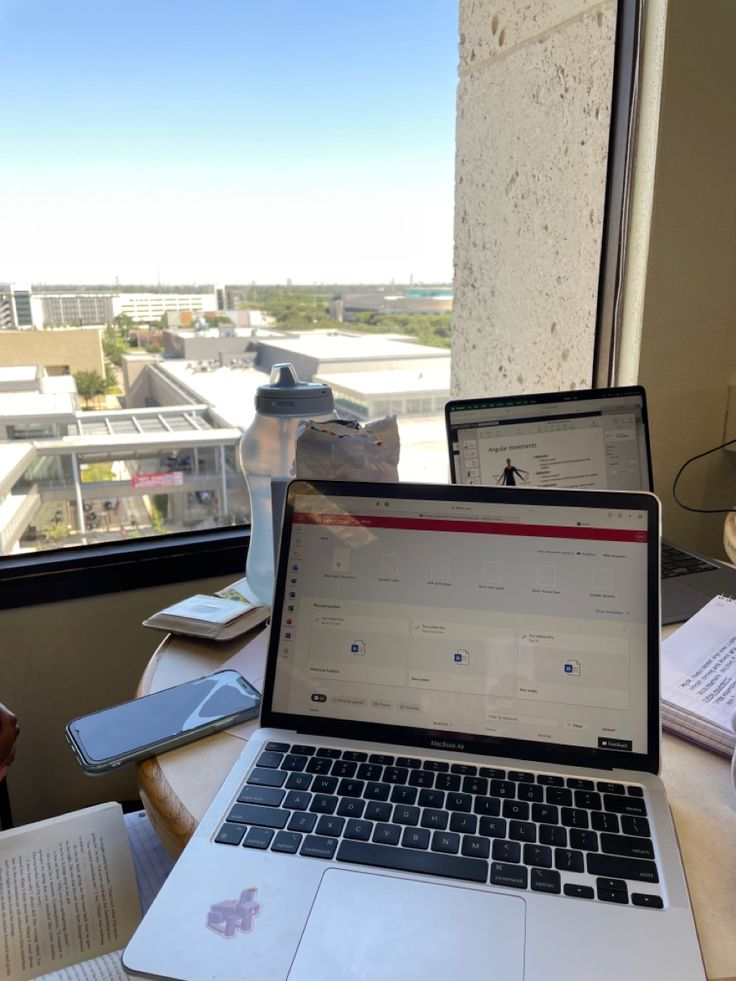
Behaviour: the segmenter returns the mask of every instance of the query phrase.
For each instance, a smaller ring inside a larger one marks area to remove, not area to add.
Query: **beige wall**
[[[21,728],[16,758],[7,778],[16,826],[102,801],[134,799],[137,795],[135,766],[128,766],[110,775],[91,777],[82,772],[66,742],[63,729],[72,718],[132,698],[142,672],[164,634],[141,626],[141,621],[155,611],[197,592],[210,593],[231,581],[233,576],[98,596],[0,612],[0,700],[16,712]]]
[[[70,373],[74,374],[81,370],[94,370],[104,375],[103,355],[101,341],[102,330],[98,329],[46,329],[42,330],[0,330],[0,364],[7,366],[32,365],[42,365],[48,368],[68,364]]]
[[[521,4],[508,0],[460,0],[460,74],[457,117],[455,239],[455,292],[452,391],[457,396],[568,389],[590,385],[609,126],[616,2],[591,3],[580,0],[558,0]]]
[[[695,23],[690,0],[668,0],[665,53],[651,225],[644,274],[638,379],[648,391],[653,444],[655,486],[663,502],[665,533],[680,542],[720,556],[724,515],[698,515],[680,509],[671,496],[671,485],[677,470],[687,458],[722,442],[729,384],[736,381],[736,92],[736,61],[733,55],[733,39],[736,34],[736,5],[730,0],[707,0]],[[680,496],[694,506],[736,505],[736,457],[722,451],[697,463],[681,485]]]

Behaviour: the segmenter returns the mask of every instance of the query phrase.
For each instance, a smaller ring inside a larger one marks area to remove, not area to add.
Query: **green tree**
[[[104,366],[105,370],[104,378],[105,384],[105,394],[110,394],[120,390],[117,375],[112,365],[107,361]]]
[[[89,408],[89,404],[91,400],[106,393],[106,379],[95,370],[81,370],[73,376],[75,380],[78,393],[85,401],[85,407]]]

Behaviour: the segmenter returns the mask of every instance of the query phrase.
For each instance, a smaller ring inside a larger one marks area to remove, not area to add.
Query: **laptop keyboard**
[[[219,843],[457,879],[512,888],[652,908],[662,908],[654,850],[643,792],[640,786],[407,757],[270,741],[263,749],[214,840]]]
[[[716,570],[718,567],[711,563],[694,555],[688,553],[668,543],[662,543],[661,554],[662,578],[668,578],[702,572]]]

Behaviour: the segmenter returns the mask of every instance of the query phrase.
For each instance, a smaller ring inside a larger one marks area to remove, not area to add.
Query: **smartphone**
[[[224,670],[75,719],[66,726],[66,736],[82,768],[89,774],[106,773],[122,765],[152,756],[256,717],[260,709],[260,693],[235,670]]]

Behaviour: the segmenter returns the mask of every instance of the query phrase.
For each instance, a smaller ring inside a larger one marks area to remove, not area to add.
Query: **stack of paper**
[[[716,752],[730,757],[736,747],[736,736],[730,724],[736,705],[736,600],[720,596],[713,599],[687,622],[662,643],[662,720],[665,728]]]

